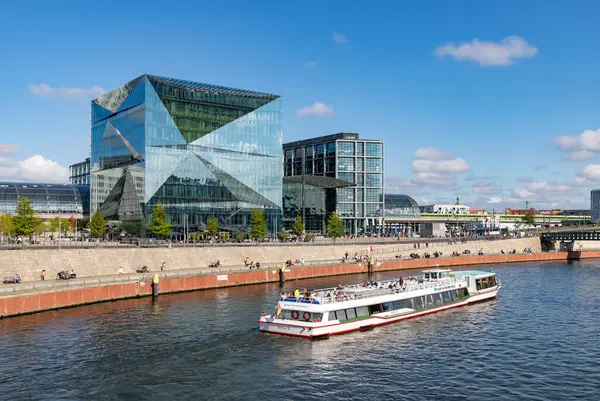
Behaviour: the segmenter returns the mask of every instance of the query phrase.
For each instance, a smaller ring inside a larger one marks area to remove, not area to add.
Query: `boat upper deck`
[[[291,296],[287,296],[281,300],[287,302],[296,302],[314,304],[326,304],[350,301],[371,298],[388,295],[434,288],[444,288],[461,283],[466,283],[466,276],[462,277],[457,277],[451,276],[447,278],[435,280],[424,280],[413,277],[401,280],[397,279],[369,283],[335,287],[316,290],[306,294],[302,294],[297,298]]]

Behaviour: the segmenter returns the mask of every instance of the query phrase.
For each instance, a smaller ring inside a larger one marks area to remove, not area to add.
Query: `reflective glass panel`
[[[374,171],[378,172],[382,171],[382,159],[378,158],[367,158],[366,161],[366,171]]]
[[[364,143],[362,142],[357,142],[356,145],[356,155],[359,156],[364,156]]]
[[[360,157],[356,159],[356,171],[364,171],[364,158]]]
[[[382,174],[374,173],[367,173],[366,176],[366,186],[369,187],[381,187],[382,185]]]
[[[334,142],[329,142],[331,143],[327,143],[327,155],[328,157],[335,156],[336,150],[336,143]]]
[[[354,173],[340,172],[338,172],[338,173],[338,179],[354,183],[354,178],[355,180]]]
[[[325,154],[325,145],[323,144],[319,144],[317,145],[316,146],[316,153],[315,157],[318,158],[323,158]]]
[[[354,148],[355,142],[338,141],[338,154],[341,155],[348,155],[353,156],[354,154]]]
[[[366,201],[369,202],[382,202],[383,200],[383,190],[381,189],[376,189],[368,188],[366,191]]]
[[[382,156],[382,143],[378,143],[368,142],[366,144],[366,155],[369,156]]]
[[[352,157],[338,157],[338,170],[341,171],[354,171],[354,158]]]
[[[337,201],[340,202],[354,202],[354,188],[338,188],[337,191]]]

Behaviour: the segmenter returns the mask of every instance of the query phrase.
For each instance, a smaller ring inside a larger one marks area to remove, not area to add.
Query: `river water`
[[[422,317],[378,328],[372,331],[353,333],[318,341],[269,335],[258,332],[256,321],[262,311],[272,311],[280,289],[277,285],[259,285],[161,296],[157,303],[148,298],[113,302],[0,320],[0,399],[5,400],[330,400],[340,399],[373,400],[537,400],[600,399],[600,260],[578,263],[492,265],[504,285],[496,300]],[[364,277],[354,275],[301,281],[289,284],[311,287],[360,282]],[[388,272],[376,278],[397,277],[401,272]]]

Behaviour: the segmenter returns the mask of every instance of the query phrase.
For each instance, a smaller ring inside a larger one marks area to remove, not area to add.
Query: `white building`
[[[591,200],[590,204],[591,210],[591,218],[592,222],[595,222],[600,219],[600,189],[596,189],[591,191]]]
[[[430,214],[453,215],[464,215],[470,213],[470,206],[451,204],[444,205],[440,204],[430,205],[420,206],[420,213],[425,214]]]

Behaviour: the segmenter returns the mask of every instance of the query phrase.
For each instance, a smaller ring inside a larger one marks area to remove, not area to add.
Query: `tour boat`
[[[501,285],[494,272],[478,270],[454,271],[447,269],[424,270],[422,276],[397,279],[315,290],[300,294],[297,290],[290,295],[283,292],[274,315],[262,314],[258,322],[260,331],[269,333],[316,339],[358,330],[368,330],[381,325],[491,299],[496,297]]]

